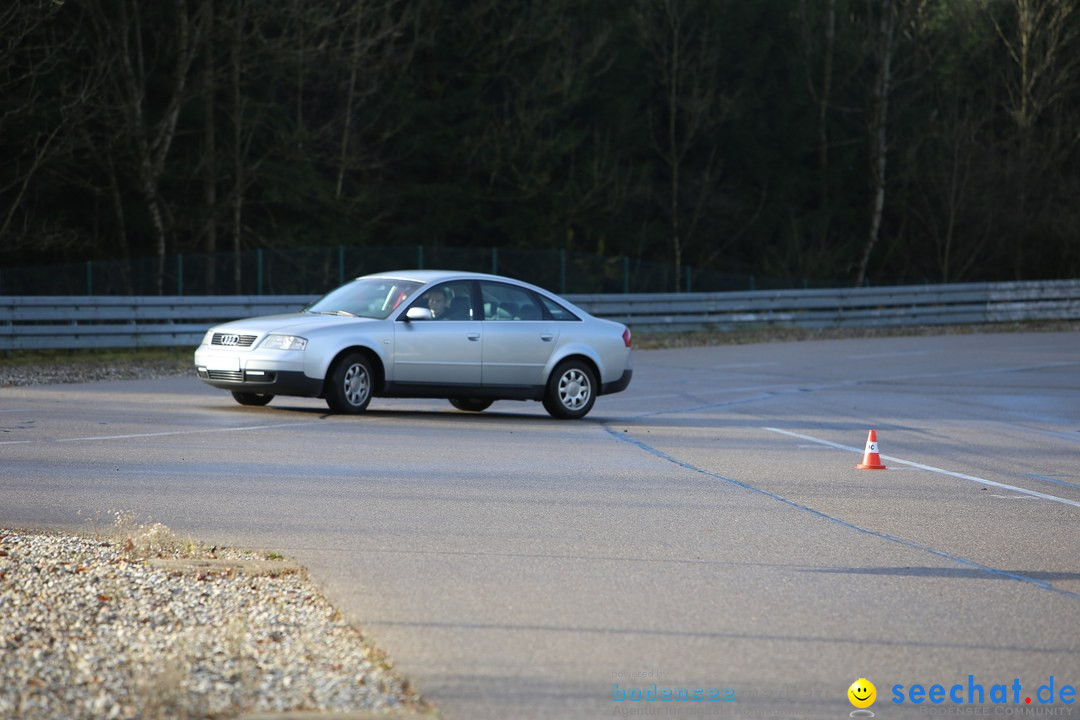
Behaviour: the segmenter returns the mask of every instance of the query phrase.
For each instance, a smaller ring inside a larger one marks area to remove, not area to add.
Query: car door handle
[[[545,342],[549,342],[554,339],[554,335],[550,333],[546,333],[540,335],[541,340]]]
[[[479,341],[480,337],[480,333],[470,333],[472,334],[467,334],[467,338],[471,341]]]

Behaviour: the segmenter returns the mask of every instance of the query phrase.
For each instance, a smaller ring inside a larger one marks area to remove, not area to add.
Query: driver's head
[[[428,293],[428,307],[436,317],[440,315],[445,311],[448,304],[446,294],[441,290],[435,290]]]

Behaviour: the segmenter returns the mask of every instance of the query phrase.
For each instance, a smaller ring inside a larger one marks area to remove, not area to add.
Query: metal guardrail
[[[793,328],[888,327],[911,325],[977,324],[1025,321],[1080,320],[1080,280],[798,290],[696,293],[566,295],[569,300],[597,316],[620,321],[636,330],[667,331],[777,327]],[[196,346],[211,325],[238,318],[295,311],[315,298],[307,295],[281,296],[134,296],[0,296],[0,350],[130,347]]]
[[[772,327],[825,328],[848,327],[890,327],[910,325],[951,325],[1080,319],[1080,280],[1064,280],[880,287],[678,294],[594,295],[567,296],[574,302],[595,315],[619,321],[639,329],[661,330],[718,329]]]
[[[210,326],[239,318],[296,311],[316,298],[301,296],[40,296],[16,296],[0,297],[0,350],[32,349],[130,348],[197,346]]]

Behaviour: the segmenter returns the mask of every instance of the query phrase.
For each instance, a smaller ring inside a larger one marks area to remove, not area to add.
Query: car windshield
[[[381,319],[385,318],[424,283],[414,281],[382,278],[362,278],[337,288],[305,308],[306,313],[331,314]]]

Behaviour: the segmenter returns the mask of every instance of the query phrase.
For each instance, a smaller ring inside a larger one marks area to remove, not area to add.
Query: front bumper
[[[284,355],[280,352],[252,352],[222,353],[200,347],[195,354],[195,369],[199,378],[213,387],[236,392],[246,392],[271,395],[283,395],[307,397],[321,397],[323,390],[323,380],[306,375],[303,370],[303,360],[292,355]]]
[[[216,388],[238,392],[246,392],[270,395],[282,395],[306,397],[318,397],[322,395],[323,384],[321,380],[306,376],[303,372],[291,371],[260,371],[256,370],[228,371],[213,371],[197,366],[196,371],[200,379]]]

